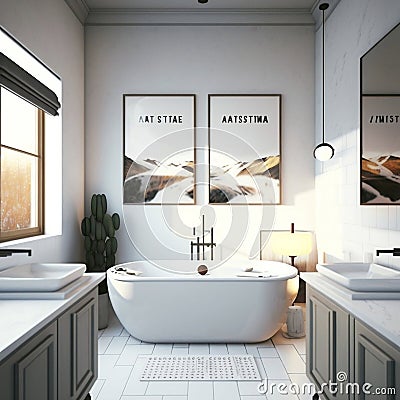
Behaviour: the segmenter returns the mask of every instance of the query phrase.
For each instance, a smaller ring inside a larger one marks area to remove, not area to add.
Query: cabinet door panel
[[[312,298],[312,313],[313,323],[311,328],[313,340],[313,350],[310,355],[312,359],[311,372],[316,379],[318,383],[328,382],[330,374],[331,365],[332,361],[331,356],[331,327],[333,316],[332,311],[316,298]]]
[[[48,400],[56,399],[56,384],[57,380],[56,373],[56,335],[49,335],[41,344],[36,347],[19,361],[15,364],[16,372],[16,391],[17,395],[16,400],[35,400],[39,399]]]
[[[28,342],[20,347],[8,358],[0,364],[0,396],[1,400],[57,400],[57,324],[53,323],[38,333]]]
[[[371,392],[378,388],[395,388],[398,394],[400,389],[400,373],[399,369],[400,363],[400,352],[387,343],[379,336],[357,321],[356,325],[355,350],[356,381],[361,385],[368,383],[372,385]],[[376,394],[360,393],[358,399],[363,400],[375,399],[394,400],[396,397],[394,393],[384,394]]]
[[[64,313],[58,320],[59,344],[58,351],[59,355],[58,362],[59,371],[58,390],[59,400],[80,400],[88,389],[97,378],[97,289],[90,293]]]
[[[349,377],[351,359],[353,346],[350,336],[350,316],[334,303],[329,301],[323,296],[312,290],[309,290],[307,324],[308,328],[307,341],[307,373],[320,388],[322,384],[337,383],[337,377],[339,372],[344,372]],[[341,400],[346,400],[350,398],[346,393],[328,393],[326,388],[323,398]]]
[[[96,344],[97,338],[95,322],[95,302],[93,298],[80,309],[76,312],[72,313],[72,372],[72,392],[73,396],[80,392],[89,382],[94,376],[96,369],[96,364],[95,366],[97,348]]]

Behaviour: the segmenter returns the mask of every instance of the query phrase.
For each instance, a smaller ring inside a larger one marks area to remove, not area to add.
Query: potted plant
[[[120,228],[120,217],[116,212],[113,215],[107,214],[107,200],[105,194],[93,194],[91,201],[91,213],[90,217],[84,217],[81,224],[81,231],[84,237],[84,243],[86,259],[87,272],[106,272],[107,269],[115,265],[115,255],[117,251],[118,243],[114,233]],[[107,281],[106,279],[100,283],[98,291],[99,295],[99,329],[104,329],[108,323],[108,309],[109,305]]]

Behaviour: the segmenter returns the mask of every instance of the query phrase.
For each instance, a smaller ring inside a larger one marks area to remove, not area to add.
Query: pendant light
[[[320,161],[326,161],[332,158],[334,154],[334,150],[333,146],[325,142],[325,10],[328,9],[329,5],[328,3],[323,3],[318,7],[322,12],[322,143],[316,146],[313,153],[315,158]]]

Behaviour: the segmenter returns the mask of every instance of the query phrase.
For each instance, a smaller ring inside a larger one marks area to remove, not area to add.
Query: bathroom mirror
[[[361,59],[361,70],[360,99],[361,103],[360,130],[361,134],[360,199],[362,205],[400,205],[400,81],[399,77],[400,65],[400,24],[398,24],[366,53]]]

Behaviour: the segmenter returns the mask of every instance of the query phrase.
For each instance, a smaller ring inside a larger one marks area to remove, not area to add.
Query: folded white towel
[[[242,277],[255,278],[257,277],[262,278],[266,278],[274,276],[268,273],[258,272],[243,272],[239,274],[237,274],[237,277]]]

